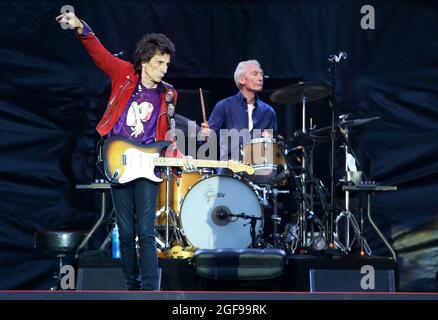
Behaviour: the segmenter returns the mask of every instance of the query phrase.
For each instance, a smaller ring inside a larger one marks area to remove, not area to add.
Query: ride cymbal
[[[301,103],[305,98],[306,102],[319,100],[331,94],[331,86],[323,82],[299,82],[299,83],[287,86],[279,89],[273,92],[270,97],[270,100],[277,103],[294,104]]]

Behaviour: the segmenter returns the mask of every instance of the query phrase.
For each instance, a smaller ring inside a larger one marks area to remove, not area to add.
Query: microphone
[[[347,53],[342,51],[340,52],[339,53],[339,59],[344,58],[342,59],[347,59]]]
[[[330,55],[328,59],[329,62],[334,62],[338,63],[341,59],[346,59],[347,57],[347,53],[343,51],[340,51],[338,55],[337,56],[334,54]]]
[[[115,57],[119,57],[123,55],[124,55],[125,52],[123,51],[121,51],[112,55]]]
[[[352,116],[352,113],[347,113],[345,114],[339,115],[339,116],[338,118],[342,120],[346,120],[348,118]]]
[[[285,149],[285,154],[287,155],[292,152],[300,150],[303,150],[303,146],[299,145],[299,146],[289,149]]]

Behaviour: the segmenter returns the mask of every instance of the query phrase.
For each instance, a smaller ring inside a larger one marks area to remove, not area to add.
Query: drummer
[[[257,60],[242,61],[238,64],[234,74],[234,80],[239,90],[236,94],[221,100],[216,104],[210,116],[208,122],[201,123],[201,132],[202,136],[208,136],[221,130],[221,135],[223,135],[222,129],[236,129],[240,132],[245,132],[249,133],[250,137],[255,137],[257,131],[263,137],[268,138],[273,136],[273,132],[277,130],[277,119],[275,110],[269,105],[258,98],[258,92],[262,91],[264,78],[263,72],[259,63]],[[220,136],[220,160],[226,160],[230,159],[237,160],[235,155],[240,155],[240,145],[243,140],[241,136],[239,140],[239,145],[230,143],[229,138]]]

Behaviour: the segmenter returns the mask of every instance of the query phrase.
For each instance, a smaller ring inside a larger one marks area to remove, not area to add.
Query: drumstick
[[[203,122],[207,122],[206,114],[205,109],[204,100],[203,95],[202,88],[199,88],[200,98],[201,104],[201,108],[203,120]],[[208,141],[208,136],[206,136],[205,139],[205,141]]]
[[[200,97],[201,105],[202,116],[203,118],[203,122],[207,122],[205,108],[203,95],[202,88],[199,88]]]

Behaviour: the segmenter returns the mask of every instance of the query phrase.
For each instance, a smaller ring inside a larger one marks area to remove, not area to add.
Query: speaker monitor
[[[120,267],[87,267],[81,268],[81,266],[78,270],[77,279],[77,283],[76,290],[126,290],[123,272]]]
[[[76,286],[76,290],[126,290],[124,276],[119,259],[113,259],[105,252],[95,251],[91,251],[85,253],[79,257]]]
[[[309,269],[310,289],[311,292],[395,292],[396,290],[394,270],[390,269],[374,269],[372,265],[367,265],[359,269]]]
[[[78,290],[112,290],[116,291],[121,290],[127,290],[123,271],[121,266],[120,259],[113,259],[107,256],[102,256],[97,254],[88,256],[80,257],[77,275],[76,288]],[[159,268],[158,289],[162,287],[161,281],[162,277],[162,268]]]

